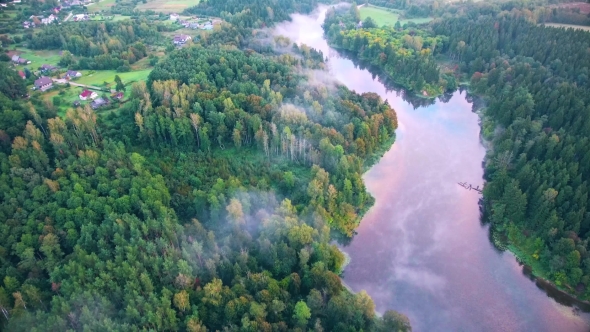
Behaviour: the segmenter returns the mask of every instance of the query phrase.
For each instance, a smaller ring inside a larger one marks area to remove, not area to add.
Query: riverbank
[[[435,93],[432,86],[428,85],[428,89],[425,88],[421,93],[417,93],[412,87],[396,78],[396,75],[391,74],[379,65],[374,63],[371,59],[355,54],[354,57],[359,61],[365,62],[365,65],[369,65],[375,67],[379,70],[381,75],[386,76],[387,78],[407,91],[412,93],[413,97],[428,100],[433,100],[438,97],[446,93],[442,87],[438,87],[437,91]],[[339,51],[343,51],[347,53],[354,53],[351,51],[329,42],[328,45],[334,49]]]

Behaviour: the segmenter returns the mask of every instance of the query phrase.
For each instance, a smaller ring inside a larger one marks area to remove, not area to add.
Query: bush
[[[56,106],[60,106],[62,102],[62,98],[59,96],[55,96],[54,98],[53,96],[52,102],[53,100],[53,105]]]

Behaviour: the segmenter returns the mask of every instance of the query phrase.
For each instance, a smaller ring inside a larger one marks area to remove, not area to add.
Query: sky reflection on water
[[[359,93],[375,92],[388,101],[397,113],[400,124],[395,145],[364,177],[368,189],[376,199],[376,204],[366,215],[358,229],[358,234],[343,250],[352,258],[344,273],[344,281],[355,291],[366,290],[374,299],[378,312],[393,309],[408,315],[415,331],[590,331],[588,314],[574,315],[572,308],[561,305],[550,298],[528,278],[510,253],[497,251],[489,241],[487,227],[481,226],[478,202],[480,195],[462,188],[456,183],[461,182],[482,186],[482,163],[485,151],[479,140],[478,115],[473,112],[471,103],[467,101],[465,92],[455,92],[448,102],[417,108],[406,101],[403,92],[389,91],[375,76],[329,48],[322,35],[321,25],[325,8],[310,16],[294,15],[293,20],[279,25],[274,32],[291,37],[292,41],[306,44],[322,51],[329,59],[330,72],[333,78]]]

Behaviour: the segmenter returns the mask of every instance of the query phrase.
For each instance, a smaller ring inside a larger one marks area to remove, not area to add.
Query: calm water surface
[[[397,140],[392,148],[364,177],[368,189],[376,199],[376,203],[364,218],[353,241],[342,249],[352,258],[344,273],[344,281],[354,291],[366,290],[372,297],[379,312],[394,309],[409,316],[415,331],[590,331],[588,314],[576,315],[571,307],[563,306],[548,296],[526,277],[511,253],[497,251],[489,241],[487,227],[481,225],[478,203],[480,195],[462,188],[456,183],[461,182],[482,186],[484,147],[480,144],[478,119],[464,93],[456,92],[446,103],[439,101],[434,105],[416,108],[404,100],[398,92],[389,90],[367,70],[356,67],[354,63],[328,47],[321,28],[326,8],[322,8],[310,16],[294,15],[293,21],[280,24],[274,32],[288,36],[297,43],[304,43],[322,51],[329,59],[330,77],[358,92],[374,92],[387,99],[397,113],[400,123]]]

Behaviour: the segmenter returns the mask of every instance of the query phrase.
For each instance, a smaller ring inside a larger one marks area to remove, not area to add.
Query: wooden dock
[[[458,184],[464,188],[468,190],[473,190],[481,194],[482,194],[482,189],[484,188],[481,188],[480,190],[479,185],[477,187],[473,187],[472,185],[465,182],[459,182]]]

